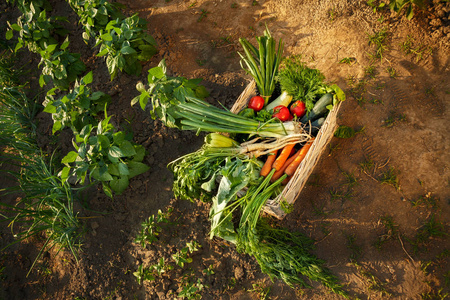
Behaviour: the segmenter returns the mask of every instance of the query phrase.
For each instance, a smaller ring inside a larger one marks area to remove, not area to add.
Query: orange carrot
[[[282,167],[288,158],[291,153],[292,149],[294,148],[295,144],[287,144],[282,150],[280,154],[271,167],[276,169],[276,171],[279,171]]]
[[[274,162],[277,157],[278,150],[274,150],[268,155],[266,161],[261,169],[260,174],[260,176],[264,176],[265,177],[269,174],[272,169],[272,166]]]
[[[301,162],[305,157],[312,144],[314,140],[314,138],[312,138],[297,152],[299,153],[294,161],[292,161],[290,165],[285,169],[285,174],[289,175],[287,176],[292,176]]]
[[[289,157],[281,168],[281,169],[275,172],[272,177],[270,181],[273,183],[274,182],[278,179],[284,174],[285,170],[293,160],[297,157],[300,152],[301,151],[298,151],[293,154],[293,155]]]
[[[289,176],[287,177],[282,181],[282,185],[287,185],[287,184],[290,180],[292,177],[293,176]]]

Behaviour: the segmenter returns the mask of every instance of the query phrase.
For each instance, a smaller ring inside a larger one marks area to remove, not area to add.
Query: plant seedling
[[[249,289],[248,292],[253,292],[257,294],[258,299],[263,300],[270,299],[269,294],[271,290],[271,286],[266,286],[266,284],[264,282],[260,281],[256,283],[253,283],[252,285],[252,289]]]
[[[398,182],[398,178],[397,176],[398,172],[394,167],[390,167],[389,169],[381,174],[380,179],[379,179],[382,184],[387,184],[393,186],[396,190],[400,190],[400,187]]]
[[[362,248],[358,245],[356,243],[356,238],[355,234],[348,234],[344,233],[344,235],[346,238],[346,242],[347,248],[351,251],[350,256],[350,260],[351,262],[356,264],[356,262],[362,254]]]
[[[383,29],[377,32],[375,32],[372,35],[368,34],[367,35],[369,41],[369,45],[374,45],[376,49],[375,54],[371,55],[372,57],[382,59],[385,52],[388,48],[386,42],[387,42],[388,34],[387,28],[383,28]]]
[[[346,58],[342,58],[339,62],[339,64],[346,64],[350,65],[356,62],[356,58],[352,57],[344,57]]]
[[[392,217],[388,216],[384,216],[380,218],[380,222],[383,224],[384,229],[384,233],[380,236],[378,237],[376,242],[375,243],[375,247],[379,250],[381,250],[382,245],[387,241],[397,237],[398,233],[398,225],[394,223]]]
[[[412,200],[411,203],[413,207],[422,207],[431,208],[435,209],[438,208],[438,204],[439,198],[432,196],[431,192],[428,193],[424,195],[415,200]]]
[[[436,215],[434,213],[430,218],[426,220],[424,224],[420,227],[414,239],[415,240],[410,241],[413,246],[414,250],[416,253],[420,251],[428,246],[431,238],[446,237],[448,234],[445,229],[445,227],[440,221],[436,219]]]

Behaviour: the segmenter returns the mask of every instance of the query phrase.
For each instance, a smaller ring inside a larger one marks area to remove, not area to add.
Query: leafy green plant
[[[209,13],[207,10],[203,9],[200,10],[200,15],[198,19],[197,18],[197,22],[201,22],[204,18],[206,18]]]
[[[363,266],[355,262],[354,264],[367,285],[367,288],[369,292],[378,292],[381,297],[385,296],[387,297],[392,296],[392,293],[387,290],[385,286],[387,285],[387,282],[383,282],[377,277],[369,270]]]
[[[40,51],[45,50],[49,45],[58,44],[54,36],[55,35],[64,36],[69,32],[56,22],[61,21],[66,21],[66,19],[62,17],[57,17],[47,18],[46,11],[44,10],[40,11],[39,7],[35,6],[31,3],[31,8],[29,8],[18,18],[16,23],[12,24],[8,22],[10,28],[6,33],[6,39],[9,40],[13,38],[15,30],[19,33],[18,41],[15,47],[15,51],[17,51],[23,47],[28,47],[29,51],[36,53],[40,53]]]
[[[168,223],[169,221],[168,219],[173,209],[169,209],[165,214],[159,209],[156,216],[152,215],[145,221],[141,223],[142,228],[140,232],[135,240],[135,242],[140,244],[143,248],[148,244],[151,244],[158,240],[158,236],[162,229],[158,224],[161,223]]]
[[[142,264],[139,266],[137,271],[133,272],[133,274],[136,278],[137,281],[139,285],[143,283],[143,281],[153,281],[156,279],[153,274],[153,270],[149,268],[145,268]]]
[[[133,143],[130,136],[121,131],[116,132],[113,125],[109,123],[111,117],[107,117],[105,112],[105,119],[99,122],[97,126],[89,124],[83,127],[79,134],[77,134],[73,145],[76,151],[70,151],[61,161],[67,166],[63,168],[61,175],[65,182],[72,175],[77,177],[77,182],[84,183],[87,178],[98,181],[102,183],[105,194],[112,198],[113,192],[120,194],[129,186],[129,179],[147,171],[150,168],[142,162],[145,155],[145,150],[143,146]]]
[[[144,31],[145,27],[145,21],[136,14],[131,17],[126,18],[122,20],[111,20],[104,29],[101,29],[96,39],[96,46],[101,46],[97,56],[103,56],[107,55],[106,62],[112,80],[116,76],[118,71],[124,71],[129,74],[140,75],[142,68],[140,61],[148,61],[156,52],[156,43],[154,39]]]
[[[186,280],[183,282],[182,289],[178,296],[179,297],[183,299],[200,299],[202,298],[200,293],[205,287],[202,283],[201,278],[197,279],[197,282],[191,282],[191,280]]]
[[[185,247],[183,248],[172,255],[172,258],[176,264],[180,267],[185,267],[183,266],[187,263],[191,263],[192,262],[192,258],[188,257],[189,248],[187,247]]]
[[[83,127],[89,124],[97,124],[95,117],[106,108],[110,101],[110,96],[99,91],[95,92],[91,92],[91,90],[87,85],[91,83],[93,79],[93,74],[92,71],[76,82],[72,90],[67,94],[55,100],[53,96],[55,89],[50,90],[47,94],[46,100],[43,103],[45,107],[44,112],[51,113],[54,122],[52,131],[54,133],[67,127],[70,127],[75,134],[79,133]]]
[[[79,21],[83,26],[84,29],[83,38],[87,44],[90,38],[95,38],[100,30],[104,29],[110,20],[123,19],[124,17],[119,9],[122,5],[116,2],[110,2],[106,0],[66,0],[72,8],[78,15],[80,19]]]
[[[410,20],[413,18],[414,14],[414,6],[418,6],[418,7],[422,8],[426,5],[424,0],[390,0],[389,4],[389,8],[393,11],[395,11],[398,15],[403,9],[407,9],[406,10],[405,14],[407,19]]]
[[[395,78],[397,77],[397,73],[395,69],[392,67],[387,67],[386,70],[388,73],[390,77],[391,78]]]
[[[367,4],[372,7],[375,14],[379,10],[387,8],[399,14],[405,9],[406,9],[405,15],[408,20],[412,19],[414,15],[414,7],[424,8],[426,2],[423,0],[389,0],[388,2],[384,2],[375,0],[368,0]]]
[[[42,74],[40,75],[39,82],[40,86],[42,87],[52,81],[54,86],[60,89],[68,89],[70,83],[75,81],[85,70],[86,68],[84,64],[80,59],[80,53],[71,53],[66,50],[69,44],[67,37],[65,41],[57,51],[58,45],[56,44],[48,45],[47,47],[39,52],[41,55],[41,60],[38,66],[42,68]]]
[[[350,138],[354,137],[357,133],[361,133],[364,132],[364,127],[357,131],[354,129],[345,125],[340,125],[336,130],[334,133],[334,136],[340,138]]]
[[[377,71],[375,66],[374,65],[370,65],[365,68],[365,74],[369,76],[370,78],[374,79],[376,77]]]
[[[138,267],[137,271],[133,272],[133,274],[136,278],[138,284],[142,284],[144,280],[145,281],[153,281],[155,280],[157,276],[161,276],[164,273],[173,269],[173,266],[170,265],[166,263],[165,259],[162,256],[158,261],[158,263],[147,268],[142,265],[142,264]]]
[[[379,10],[386,8],[386,3],[384,2],[376,3],[379,1],[375,0],[367,0],[367,4],[372,8],[374,13],[375,13]]]

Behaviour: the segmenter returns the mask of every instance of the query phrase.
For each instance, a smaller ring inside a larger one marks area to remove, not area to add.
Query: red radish
[[[300,100],[298,100],[292,104],[290,108],[290,112],[298,118],[300,118],[304,116],[306,112],[306,108],[305,103]]]
[[[260,111],[264,106],[265,102],[264,98],[260,96],[255,96],[251,98],[248,105],[248,108],[250,108],[254,110],[256,112]]]
[[[283,122],[288,121],[292,117],[287,107],[283,105],[279,105],[274,108],[272,117],[278,118],[279,120]]]

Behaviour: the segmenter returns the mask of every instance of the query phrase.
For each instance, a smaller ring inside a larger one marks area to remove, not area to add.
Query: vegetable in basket
[[[150,113],[153,118],[158,117],[167,127],[175,127],[184,130],[192,130],[196,131],[236,133],[256,135],[263,137],[281,137],[289,135],[301,133],[303,131],[299,124],[294,122],[288,122],[282,123],[276,119],[271,119],[266,122],[261,122],[256,119],[234,114],[227,110],[219,108],[202,100],[208,94],[204,87],[199,85],[201,79],[188,79],[181,77],[171,77],[167,75],[167,70],[163,59],[158,66],[149,70],[148,81],[148,85],[147,89],[141,82],[136,85],[141,94],[133,99],[131,103],[133,105],[139,102],[142,109],[145,110],[148,103],[150,102]]]
[[[267,105],[268,101],[274,90],[276,85],[276,77],[278,72],[278,68],[281,60],[284,46],[281,38],[278,43],[278,49],[276,49],[276,42],[266,25],[266,29],[263,36],[256,37],[258,44],[258,49],[254,46],[245,38],[240,38],[239,40],[245,52],[245,56],[238,52],[241,58],[241,67],[254,78],[260,94],[265,100],[265,105]]]

